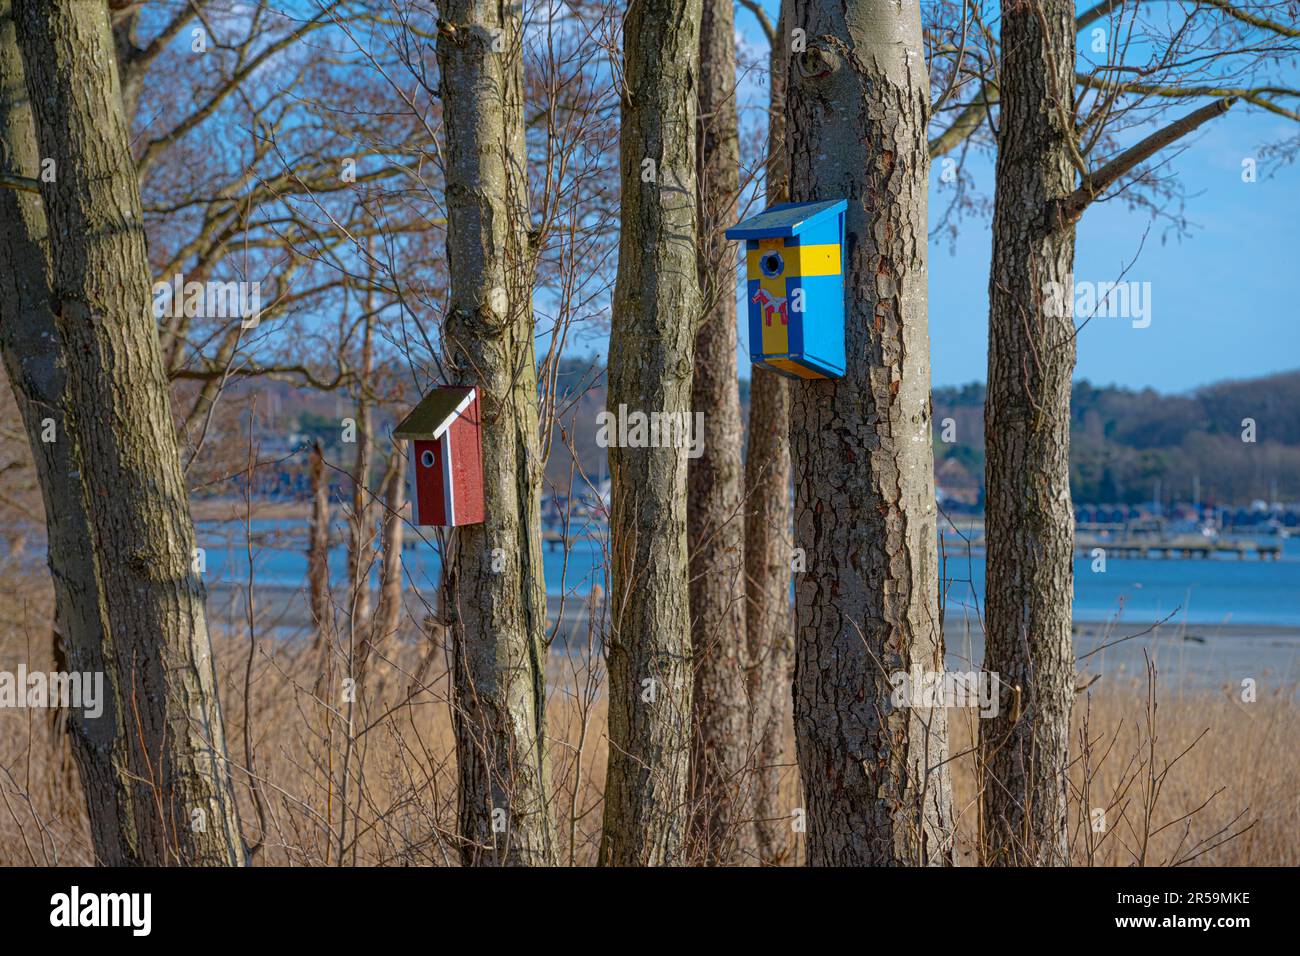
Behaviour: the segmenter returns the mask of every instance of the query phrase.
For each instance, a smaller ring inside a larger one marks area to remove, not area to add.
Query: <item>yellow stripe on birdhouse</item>
[[[782,280],[793,277],[833,276],[841,274],[841,247],[837,244],[826,244],[788,247],[781,245],[783,239],[760,241],[758,249],[747,250],[747,278],[751,280],[778,279]],[[763,270],[762,258],[774,251],[780,254],[783,267],[777,276],[773,276]]]

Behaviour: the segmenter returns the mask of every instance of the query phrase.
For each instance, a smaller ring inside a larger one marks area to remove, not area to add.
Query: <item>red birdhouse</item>
[[[434,389],[406,416],[394,431],[394,438],[409,440],[415,524],[448,527],[475,524],[484,521],[484,501],[480,413],[476,388],[447,386]]]

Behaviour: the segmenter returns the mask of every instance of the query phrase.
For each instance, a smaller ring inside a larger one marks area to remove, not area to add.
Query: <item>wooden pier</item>
[[[1080,525],[1076,527],[1074,546],[1078,557],[1091,557],[1094,550],[1103,548],[1107,557],[1147,559],[1159,558],[1208,559],[1220,554],[1234,555],[1240,560],[1253,555],[1260,560],[1277,560],[1281,558],[1283,546],[1281,538],[1258,538],[1231,536],[1209,537],[1198,534],[1167,534],[1158,528],[1133,528],[1122,525]],[[943,554],[950,559],[960,558],[968,554],[982,556],[987,548],[982,527],[963,530],[964,538],[950,532],[943,537]]]
[[[1235,555],[1239,560],[1253,554],[1261,560],[1281,558],[1282,542],[1243,538],[1210,538],[1199,535],[1184,535],[1165,537],[1156,537],[1144,535],[1103,536],[1076,534],[1075,547],[1085,557],[1098,548],[1105,550],[1107,556],[1126,558],[1209,558],[1219,554]]]

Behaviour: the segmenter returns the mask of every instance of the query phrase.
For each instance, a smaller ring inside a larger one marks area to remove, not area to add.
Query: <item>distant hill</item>
[[[1265,377],[1209,385],[1185,395],[1076,383],[1072,393],[1072,492],[1076,503],[1137,504],[1151,501],[1158,488],[1164,502],[1191,502],[1198,483],[1201,502],[1242,507],[1258,500],[1300,503],[1300,374],[1300,370]],[[557,419],[547,471],[548,493],[582,493],[608,476],[605,451],[596,444],[596,416],[606,405],[604,369],[588,358],[562,361],[555,380]],[[976,507],[982,505],[984,465],[983,408],[986,388],[979,383],[933,390],[936,480],[950,502]],[[339,420],[350,413],[350,400],[344,395],[326,395],[267,381],[257,386],[261,419],[289,443],[319,437],[333,456],[349,457],[338,443]],[[392,424],[395,408],[385,407],[378,412],[377,432]],[[1244,419],[1255,421],[1255,443],[1242,442]],[[742,413],[747,421],[749,380],[741,380]]]
[[[1158,488],[1163,501],[1191,501],[1198,488],[1201,502],[1240,505],[1256,500],[1300,501],[1300,374],[1299,370],[1266,377],[1208,385],[1189,394],[1163,395],[1154,391],[1095,386],[1085,380],[1074,384],[1072,403],[1071,490],[1076,503],[1139,503],[1152,500]],[[941,463],[953,459],[982,485],[984,454],[982,416],[985,388],[979,383],[933,391],[936,432],[936,454]],[[947,445],[940,440],[942,420],[953,419],[957,441]],[[1243,420],[1254,420],[1255,443],[1243,442]]]
[[[1300,374],[1299,370],[1261,378],[1208,385],[1189,394],[1163,395],[1152,390],[1099,387],[1083,380],[1074,385],[1072,409],[1072,492],[1076,503],[1136,504],[1152,500],[1158,481],[1163,501],[1191,502],[1198,479],[1200,501],[1225,505],[1245,505],[1256,499],[1300,502]],[[985,386],[976,383],[933,390],[936,466],[939,484],[951,498],[973,505],[982,504],[984,464],[983,409]],[[586,361],[570,361],[561,367],[557,388],[566,396],[562,430],[557,427],[547,478],[557,488],[568,488],[569,458],[561,449],[570,442],[585,472],[594,480],[605,475],[604,452],[595,443],[595,415],[605,407],[604,370]],[[1255,443],[1242,441],[1243,419],[1255,420]],[[954,442],[943,442],[943,420],[952,418]],[[748,415],[748,380],[742,380],[742,413]]]

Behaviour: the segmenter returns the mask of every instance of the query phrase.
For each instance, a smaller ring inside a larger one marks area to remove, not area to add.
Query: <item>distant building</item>
[[[978,479],[960,462],[952,457],[936,463],[936,483],[942,495],[940,500],[947,502],[955,502],[970,506],[978,505],[980,486]]]

